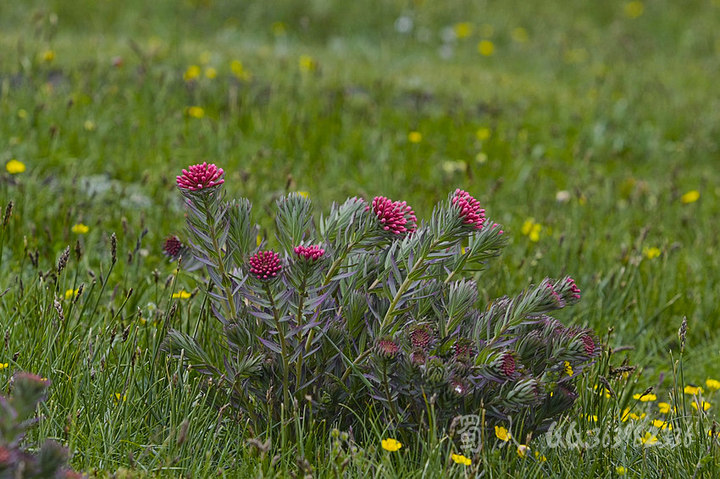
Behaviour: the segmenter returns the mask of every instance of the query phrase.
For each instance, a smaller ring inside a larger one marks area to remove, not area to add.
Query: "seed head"
[[[282,268],[278,254],[270,250],[266,251],[259,251],[249,259],[251,270],[250,268],[250,273],[260,280],[267,280],[276,277]]]
[[[177,186],[181,189],[193,191],[197,191],[214,187],[225,183],[223,178],[224,173],[223,169],[218,167],[214,164],[208,164],[205,162],[201,164],[192,165],[187,169],[182,169],[182,175],[176,177]]]
[[[372,210],[377,217],[383,229],[397,235],[409,232],[414,232],[417,227],[417,219],[412,209],[406,202],[394,201],[388,198],[381,196],[373,198],[372,205]]]
[[[485,210],[481,208],[479,201],[464,190],[456,189],[451,202],[459,211],[459,215],[463,220],[463,224],[471,225],[476,229],[481,229],[485,221]]]

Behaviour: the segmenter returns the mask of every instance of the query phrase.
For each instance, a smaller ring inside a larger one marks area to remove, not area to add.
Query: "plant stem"
[[[296,320],[296,325],[298,329],[298,342],[302,342],[302,333],[301,329],[303,321],[303,312],[306,289],[306,276],[304,273],[299,293],[300,297],[299,298]],[[298,392],[300,388],[302,365],[304,357],[301,351],[296,363],[296,392]]]
[[[208,202],[209,196],[205,198],[204,208],[207,222],[210,228],[210,234],[213,244],[214,252],[216,256],[218,269],[222,278],[223,284],[222,286],[226,297],[231,318],[230,319],[235,320],[237,315],[234,298],[232,294],[231,285],[232,283],[225,269],[222,252],[217,236],[214,219],[211,213]]]
[[[289,372],[288,353],[285,335],[283,328],[281,326],[280,316],[276,306],[272,292],[268,283],[264,281],[264,288],[269,300],[275,321],[276,329],[278,333],[281,349],[283,372],[283,396],[285,404],[289,404],[289,393],[288,389],[289,383]]]

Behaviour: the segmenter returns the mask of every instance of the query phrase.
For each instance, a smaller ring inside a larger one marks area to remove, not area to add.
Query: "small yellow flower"
[[[511,436],[510,432],[504,427],[500,426],[495,426],[495,433],[496,437],[502,441],[507,442],[510,440]]]
[[[456,38],[461,39],[467,38],[471,36],[474,30],[473,24],[469,22],[459,22],[454,25],[453,28]]]
[[[237,60],[233,60],[230,65],[231,71],[235,77],[239,80],[244,81],[250,81],[252,77],[251,73],[245,69],[241,61]]]
[[[71,228],[72,233],[81,235],[83,234],[87,234],[89,231],[89,227],[83,223],[79,223],[74,225]]]
[[[526,445],[520,444],[517,448],[517,453],[519,457],[524,458],[525,458],[529,451],[530,451],[530,447]]]
[[[511,37],[514,42],[522,44],[525,43],[529,40],[528,32],[524,28],[520,27],[515,27],[511,32]]]
[[[191,106],[187,108],[186,109],[186,115],[193,118],[200,119],[204,117],[205,116],[205,112],[203,108],[199,106]]]
[[[305,191],[298,191],[297,194],[298,194],[304,198],[309,198],[309,192]]]
[[[420,132],[416,131],[412,131],[408,133],[408,140],[412,143],[420,143],[422,140],[422,135]]]
[[[684,204],[694,203],[695,202],[699,199],[700,195],[699,191],[695,190],[692,190],[687,192],[681,196],[681,202]]]
[[[381,442],[382,448],[390,452],[394,452],[399,450],[402,446],[402,444],[398,441],[397,440],[392,438],[387,438],[389,439],[383,439]]]
[[[308,55],[301,55],[298,60],[298,64],[300,71],[304,73],[308,73],[316,71],[317,67],[317,63],[315,59]]]
[[[608,390],[603,386],[599,385],[595,385],[594,388],[595,391],[599,391],[605,398],[610,398],[611,396]]]
[[[672,430],[672,425],[667,422],[668,421],[658,420],[657,419],[652,421],[653,426],[659,429],[663,430],[668,429],[668,430]]]
[[[483,56],[489,56],[493,55],[495,47],[492,41],[488,40],[481,40],[478,44],[478,52]]]
[[[127,398],[127,394],[120,395],[122,394],[118,393],[115,393],[114,396],[115,402],[118,403],[122,401],[122,402],[126,402]]]
[[[214,79],[216,78],[218,73],[216,69],[212,67],[207,67],[204,73],[206,78],[210,79]]]
[[[5,369],[7,369],[9,367],[9,363],[0,363],[0,370]]]
[[[661,251],[659,248],[655,247],[647,247],[647,246],[643,248],[643,255],[647,258],[652,260],[653,259],[661,255]]]
[[[45,50],[42,55],[42,59],[43,61],[48,63],[52,62],[55,58],[55,52],[52,50]]]
[[[282,36],[286,34],[286,27],[284,23],[280,21],[277,21],[272,23],[271,28],[273,35],[278,36]]]
[[[91,120],[86,120],[83,125],[85,130],[89,132],[94,131],[96,128],[96,124]]]
[[[65,293],[65,299],[68,300],[73,298],[78,295],[79,289],[67,289]]]
[[[696,386],[686,385],[684,389],[684,393],[686,394],[693,395],[702,394],[703,392],[703,388],[699,386]]]
[[[538,242],[540,238],[540,233],[542,230],[542,225],[538,223],[535,223],[534,218],[528,218],[523,224],[521,230],[522,234],[527,235],[532,242]]]
[[[183,75],[183,79],[187,82],[196,80],[201,74],[202,71],[200,67],[196,65],[190,65],[186,70]]]
[[[480,141],[484,141],[488,139],[491,135],[491,131],[489,128],[485,127],[480,127],[476,132],[476,138]]]
[[[711,404],[705,401],[701,401],[700,404],[702,408],[703,411],[707,411],[711,406]],[[693,400],[690,405],[696,410],[698,410],[698,401]]]
[[[259,233],[256,237],[256,246],[260,246],[262,242],[262,238],[260,234]]]
[[[540,462],[546,462],[547,460],[547,458],[543,455],[542,455],[537,451],[536,450],[534,454],[537,461],[538,460]]]
[[[618,475],[622,476],[626,474],[626,468],[622,466],[617,466],[615,470]]]
[[[708,378],[707,380],[706,378],[706,385],[709,389],[713,390],[717,390],[720,389],[720,381],[713,379]]]
[[[649,402],[657,400],[657,396],[654,394],[650,393],[644,395],[638,394],[634,394],[633,397],[636,400],[638,400],[642,402]]]
[[[8,173],[13,174],[17,174],[25,172],[26,168],[25,164],[15,159],[11,159],[11,160],[7,162],[5,166]]]
[[[640,1],[631,1],[626,3],[624,7],[624,12],[627,17],[633,19],[640,17],[644,11],[644,4]]]
[[[568,376],[572,376],[573,374],[573,369],[571,365],[568,361],[565,361],[564,364],[564,368],[565,372]]]
[[[657,404],[657,405],[661,414],[667,414],[676,409],[670,406],[670,404],[663,402],[661,402]]]
[[[465,455],[459,454],[451,454],[451,458],[456,464],[460,464],[466,466],[470,466],[471,464],[471,459],[464,456]]]
[[[172,298],[175,299],[186,299],[191,298],[192,294],[183,290],[173,293]]]
[[[657,443],[658,441],[657,437],[649,432],[646,432],[641,438],[641,443],[647,445],[653,445]]]

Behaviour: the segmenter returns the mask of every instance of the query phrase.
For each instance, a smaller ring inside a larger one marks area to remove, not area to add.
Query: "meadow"
[[[720,234],[720,99],[714,78],[720,77],[720,4],[717,0],[572,2],[404,1],[235,2],[215,0],[98,2],[90,0],[26,1],[0,5],[0,209],[0,393],[8,392],[13,374],[27,370],[53,382],[25,443],[30,449],[52,437],[71,451],[70,466],[93,477],[473,477],[715,477],[720,469],[720,452],[714,420],[720,403],[713,380],[720,380],[720,260],[717,253]],[[275,199],[289,192],[304,192],[321,212],[350,196],[385,196],[409,202],[420,217],[430,217],[432,206],[457,187],[471,192],[506,233],[510,245],[477,276],[481,302],[515,292],[548,276],[572,275],[584,293],[579,304],[557,315],[564,323],[595,329],[606,352],[580,380],[580,396],[571,413],[586,435],[592,428],[628,424],[625,408],[646,426],[644,440],[562,449],[537,438],[522,455],[513,441],[484,448],[467,467],[450,459],[457,450],[445,431],[431,429],[393,453],[380,445],[392,433],[378,418],[360,416],[353,431],[322,430],[297,422],[303,441],[293,442],[281,432],[269,438],[245,427],[232,411],[208,401],[199,378],[159,347],[171,328],[204,338],[220,337],[222,329],[209,310],[203,273],[180,270],[162,254],[163,238],[185,235],[184,206],[174,180],[184,167],[206,161],[224,167],[227,195],[252,199],[262,235],[270,235]],[[646,421],[667,419],[676,431],[692,431],[692,440],[676,448],[657,440],[664,429]],[[606,397],[597,380],[624,365],[638,368],[613,380],[613,397]],[[67,266],[57,264],[68,246]],[[684,317],[687,334],[678,335]]]

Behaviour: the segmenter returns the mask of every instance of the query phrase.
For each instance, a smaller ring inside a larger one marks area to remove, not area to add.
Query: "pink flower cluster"
[[[581,298],[581,294],[580,296],[581,291],[577,286],[573,278],[568,277],[566,281],[567,281],[572,297],[578,300]]]
[[[262,280],[275,278],[282,268],[278,254],[270,250],[266,251],[259,251],[249,259],[250,267],[250,273],[257,278]]]
[[[202,190],[223,184],[225,180],[221,177],[225,174],[222,168],[218,168],[215,164],[209,164],[205,163],[192,165],[187,169],[182,169],[182,175],[176,177],[176,183],[179,188],[194,191]]]
[[[163,245],[163,253],[171,258],[176,258],[180,253],[183,247],[182,243],[177,236],[172,235],[165,238]]]
[[[481,208],[479,201],[464,190],[456,189],[453,197],[451,203],[459,208],[460,212],[459,213],[463,219],[464,224],[474,225],[475,229],[481,229],[485,221],[485,210]]]
[[[388,198],[381,196],[373,198],[372,205],[372,209],[385,231],[389,231],[397,235],[408,232],[414,232],[417,227],[417,219],[413,210],[406,202],[394,201]]]
[[[297,256],[304,258],[309,261],[315,261],[324,256],[325,250],[318,245],[314,245],[308,246],[299,245],[294,248],[294,251]]]
[[[594,353],[596,348],[595,343],[593,339],[590,335],[583,335],[581,339],[582,342],[586,352],[591,357]]]
[[[553,284],[549,281],[547,281],[546,286],[549,290],[551,296],[559,309],[565,307],[565,302],[557,291],[555,291]]]

